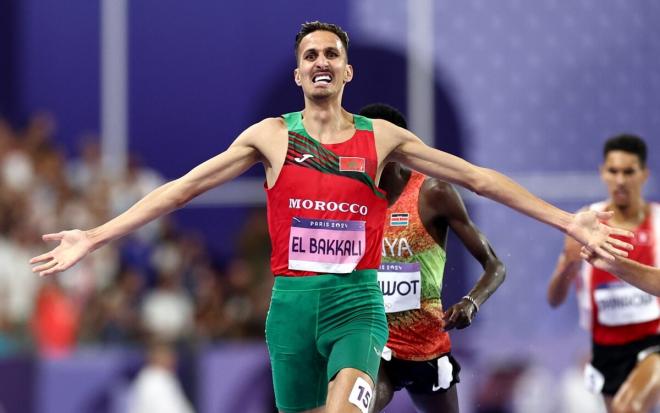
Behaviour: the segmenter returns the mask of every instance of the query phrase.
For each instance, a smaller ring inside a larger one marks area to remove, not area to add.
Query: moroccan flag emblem
[[[391,215],[390,222],[390,226],[408,226],[409,222],[409,214],[407,213],[392,213]]]
[[[339,171],[358,172],[365,172],[365,167],[366,163],[365,158],[357,157],[339,157]]]

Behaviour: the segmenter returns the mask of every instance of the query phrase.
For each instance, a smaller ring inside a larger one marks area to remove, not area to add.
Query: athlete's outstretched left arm
[[[445,323],[445,330],[450,330],[454,328],[462,329],[469,326],[476,315],[478,309],[504,281],[506,273],[505,266],[499,259],[486,238],[471,220],[460,195],[452,185],[442,181],[434,180],[424,185],[431,185],[426,192],[428,202],[433,206],[436,225],[442,226],[447,225],[458,237],[471,254],[481,265],[484,271],[480,278],[468,294],[474,303],[465,297],[445,311],[444,317]]]
[[[613,262],[607,261],[600,258],[589,252],[586,248],[582,248],[581,256],[594,266],[615,275],[624,281],[648,293],[656,296],[660,296],[660,268],[653,267],[646,265],[624,258],[618,258]]]
[[[631,232],[602,224],[600,220],[611,218],[613,213],[589,211],[573,214],[559,209],[535,196],[523,187],[504,175],[491,169],[476,166],[460,158],[428,146],[412,133],[383,120],[373,120],[374,130],[378,138],[377,147],[381,163],[388,161],[397,161],[430,176],[460,185],[478,194],[503,204],[535,219],[559,229],[607,260],[613,260],[615,255],[627,256],[626,250],[632,249],[632,245],[611,237],[613,235],[632,236]]]
[[[46,241],[55,241],[60,243],[50,251],[30,259],[30,263],[36,265],[32,271],[44,276],[59,273],[71,267],[95,250],[109,242],[133,231],[145,224],[172,211],[183,206],[196,196],[237,176],[262,159],[262,151],[258,150],[255,142],[262,136],[273,136],[272,131],[276,131],[280,121],[269,119],[254,125],[246,130],[222,153],[200,164],[181,177],[164,184],[152,191],[120,215],[97,227],[85,231],[77,229],[48,234],[41,237]]]

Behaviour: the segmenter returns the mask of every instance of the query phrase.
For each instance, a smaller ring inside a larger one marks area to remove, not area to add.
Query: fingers
[[[52,268],[39,272],[39,276],[44,277],[53,274],[61,272],[67,269],[68,266],[65,265],[61,263],[55,263],[55,264]]]
[[[29,262],[30,264],[34,264],[48,260],[50,260],[52,257],[52,251],[51,251],[32,258],[31,258]]]
[[[452,306],[445,314],[443,318],[444,322],[445,320],[444,330],[447,331],[452,329],[455,328],[457,315],[455,311],[453,311],[453,307]]]
[[[614,211],[596,211],[596,216],[598,219],[605,220],[612,218],[614,215]]]
[[[622,257],[626,257],[628,256],[628,252],[624,250],[619,249],[609,244],[605,244],[603,247],[607,252],[613,255]]]
[[[445,323],[444,328],[445,331],[449,331],[455,328],[455,322],[450,320]]]
[[[60,233],[52,233],[43,235],[42,238],[45,241],[57,241],[62,239],[64,235],[63,232],[58,232]]]
[[[604,249],[603,247],[599,247],[595,249],[595,253],[600,257],[609,262],[613,262],[615,261],[615,257]]]
[[[36,267],[32,269],[33,272],[42,274],[41,273],[43,272],[51,269],[57,265],[59,263],[54,259],[42,265]]]
[[[633,245],[627,242],[614,238],[609,237],[608,240],[609,244],[610,244],[620,249],[631,250],[635,249]]]
[[[617,235],[629,238],[633,238],[634,237],[634,233],[630,231],[624,229],[613,227],[608,227],[611,235]]]

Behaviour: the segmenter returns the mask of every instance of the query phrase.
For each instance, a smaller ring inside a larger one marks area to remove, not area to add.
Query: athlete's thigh
[[[333,380],[328,384],[328,393],[324,413],[366,413],[372,401],[374,384],[370,376],[362,371],[352,368],[345,368],[340,370]]]
[[[410,396],[419,413],[458,413],[459,409],[457,393],[457,386],[453,384],[447,391],[434,393],[435,394],[416,394],[410,393]]]
[[[648,356],[640,362],[633,370],[615,396],[612,402],[612,410],[614,413],[625,412],[649,412],[656,403],[660,394],[660,355],[655,353]]]
[[[316,326],[315,294],[304,291],[280,291],[274,290],[266,323],[266,339],[271,363],[275,396],[278,409],[285,412],[301,412],[322,406],[326,398],[327,384],[327,360],[318,353],[314,337]]]
[[[382,411],[391,401],[394,395],[394,391],[393,386],[385,368],[384,367],[384,363],[381,359],[381,364],[379,369],[378,376],[374,398],[370,406],[369,413],[377,413]]]

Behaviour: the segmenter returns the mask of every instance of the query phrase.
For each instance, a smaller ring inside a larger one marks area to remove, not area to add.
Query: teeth
[[[329,83],[331,81],[331,77],[328,75],[318,75],[320,76],[316,76],[313,80],[314,82],[318,82],[321,81]]]

